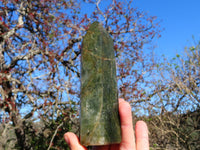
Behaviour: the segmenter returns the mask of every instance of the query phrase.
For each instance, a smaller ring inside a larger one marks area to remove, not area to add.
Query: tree
[[[123,3],[116,0],[105,1],[97,0],[99,1],[90,0],[86,1],[74,0],[58,0],[50,1],[44,0],[40,1],[36,0],[2,0],[0,3],[0,87],[0,103],[1,113],[0,120],[2,124],[6,124],[11,123],[14,128],[17,139],[17,147],[23,149],[28,149],[51,148],[58,149],[63,145],[59,143],[62,136],[58,135],[73,128],[72,124],[77,121],[78,115],[79,93],[79,88],[81,44],[82,39],[90,23],[97,20],[103,24],[114,40],[114,45],[118,69],[117,73],[119,81],[119,95],[123,97],[134,104],[140,104],[139,98],[145,96],[142,91],[143,85],[138,83],[149,84],[145,80],[145,75],[150,75],[153,65],[150,57],[145,57],[143,50],[143,45],[151,42],[154,37],[159,37],[159,25],[155,17],[149,16],[131,6],[132,2]],[[36,129],[39,122],[42,126],[38,129]],[[90,8],[90,10],[85,11],[86,8]],[[135,97],[135,101],[131,100]]]
[[[182,149],[189,149],[191,150],[200,148],[200,138],[199,133],[200,125],[200,104],[200,53],[200,41],[199,43],[195,43],[195,45],[188,48],[186,47],[185,55],[182,56],[177,54],[173,60],[164,62],[157,66],[160,77],[154,83],[155,87],[149,95],[149,97],[153,106],[155,106],[148,110],[151,115],[149,119],[149,123],[151,127],[151,132],[154,138],[152,138],[152,143],[155,143],[157,147],[162,148],[167,148],[167,146],[172,146],[171,149],[175,148]]]

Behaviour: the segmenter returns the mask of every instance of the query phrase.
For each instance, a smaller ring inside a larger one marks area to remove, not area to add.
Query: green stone
[[[96,22],[92,23],[83,39],[81,55],[81,111],[80,124],[81,122],[80,131],[80,138],[81,144],[86,145],[84,146],[103,145],[112,144],[121,142],[121,134],[120,121],[118,109],[118,94],[117,85],[116,70],[116,66],[113,41],[107,31],[102,27],[100,23]]]

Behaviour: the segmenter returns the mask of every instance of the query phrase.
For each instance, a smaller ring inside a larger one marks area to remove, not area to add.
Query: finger
[[[130,149],[135,150],[135,141],[133,128],[132,119],[132,115],[131,108],[130,104],[122,99],[119,99],[119,111],[121,123],[122,140],[120,146],[123,149]]]
[[[142,121],[138,121],[136,124],[135,128],[136,136],[136,144],[137,150],[149,150],[149,142],[148,133],[148,129],[146,123]]]
[[[72,132],[68,132],[64,134],[64,138],[66,142],[69,146],[71,150],[86,150],[86,148],[80,144],[78,137],[73,133]]]

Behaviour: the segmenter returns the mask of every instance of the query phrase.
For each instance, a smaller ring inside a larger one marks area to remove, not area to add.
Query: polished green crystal
[[[113,41],[108,32],[104,29],[100,23],[96,22],[92,23],[83,39],[81,55],[81,111],[80,124],[81,122],[80,131],[80,138],[81,144],[86,146],[93,145],[104,145],[117,143],[121,143],[121,135],[120,122],[118,108],[118,94],[117,87],[116,70],[116,66]]]

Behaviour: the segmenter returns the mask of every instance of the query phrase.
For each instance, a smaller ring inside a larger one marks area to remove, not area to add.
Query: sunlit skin
[[[120,144],[116,144],[101,146],[95,147],[96,150],[149,150],[149,149],[148,129],[146,123],[142,121],[138,121],[136,124],[135,129],[135,135],[134,133],[132,121],[132,118],[131,107],[128,102],[124,101],[123,99],[119,99],[119,112],[121,120],[121,121],[122,140]],[[71,150],[87,150],[87,148],[81,145],[79,141],[79,139],[75,134],[71,132],[67,132],[64,136],[65,140],[69,146]]]

